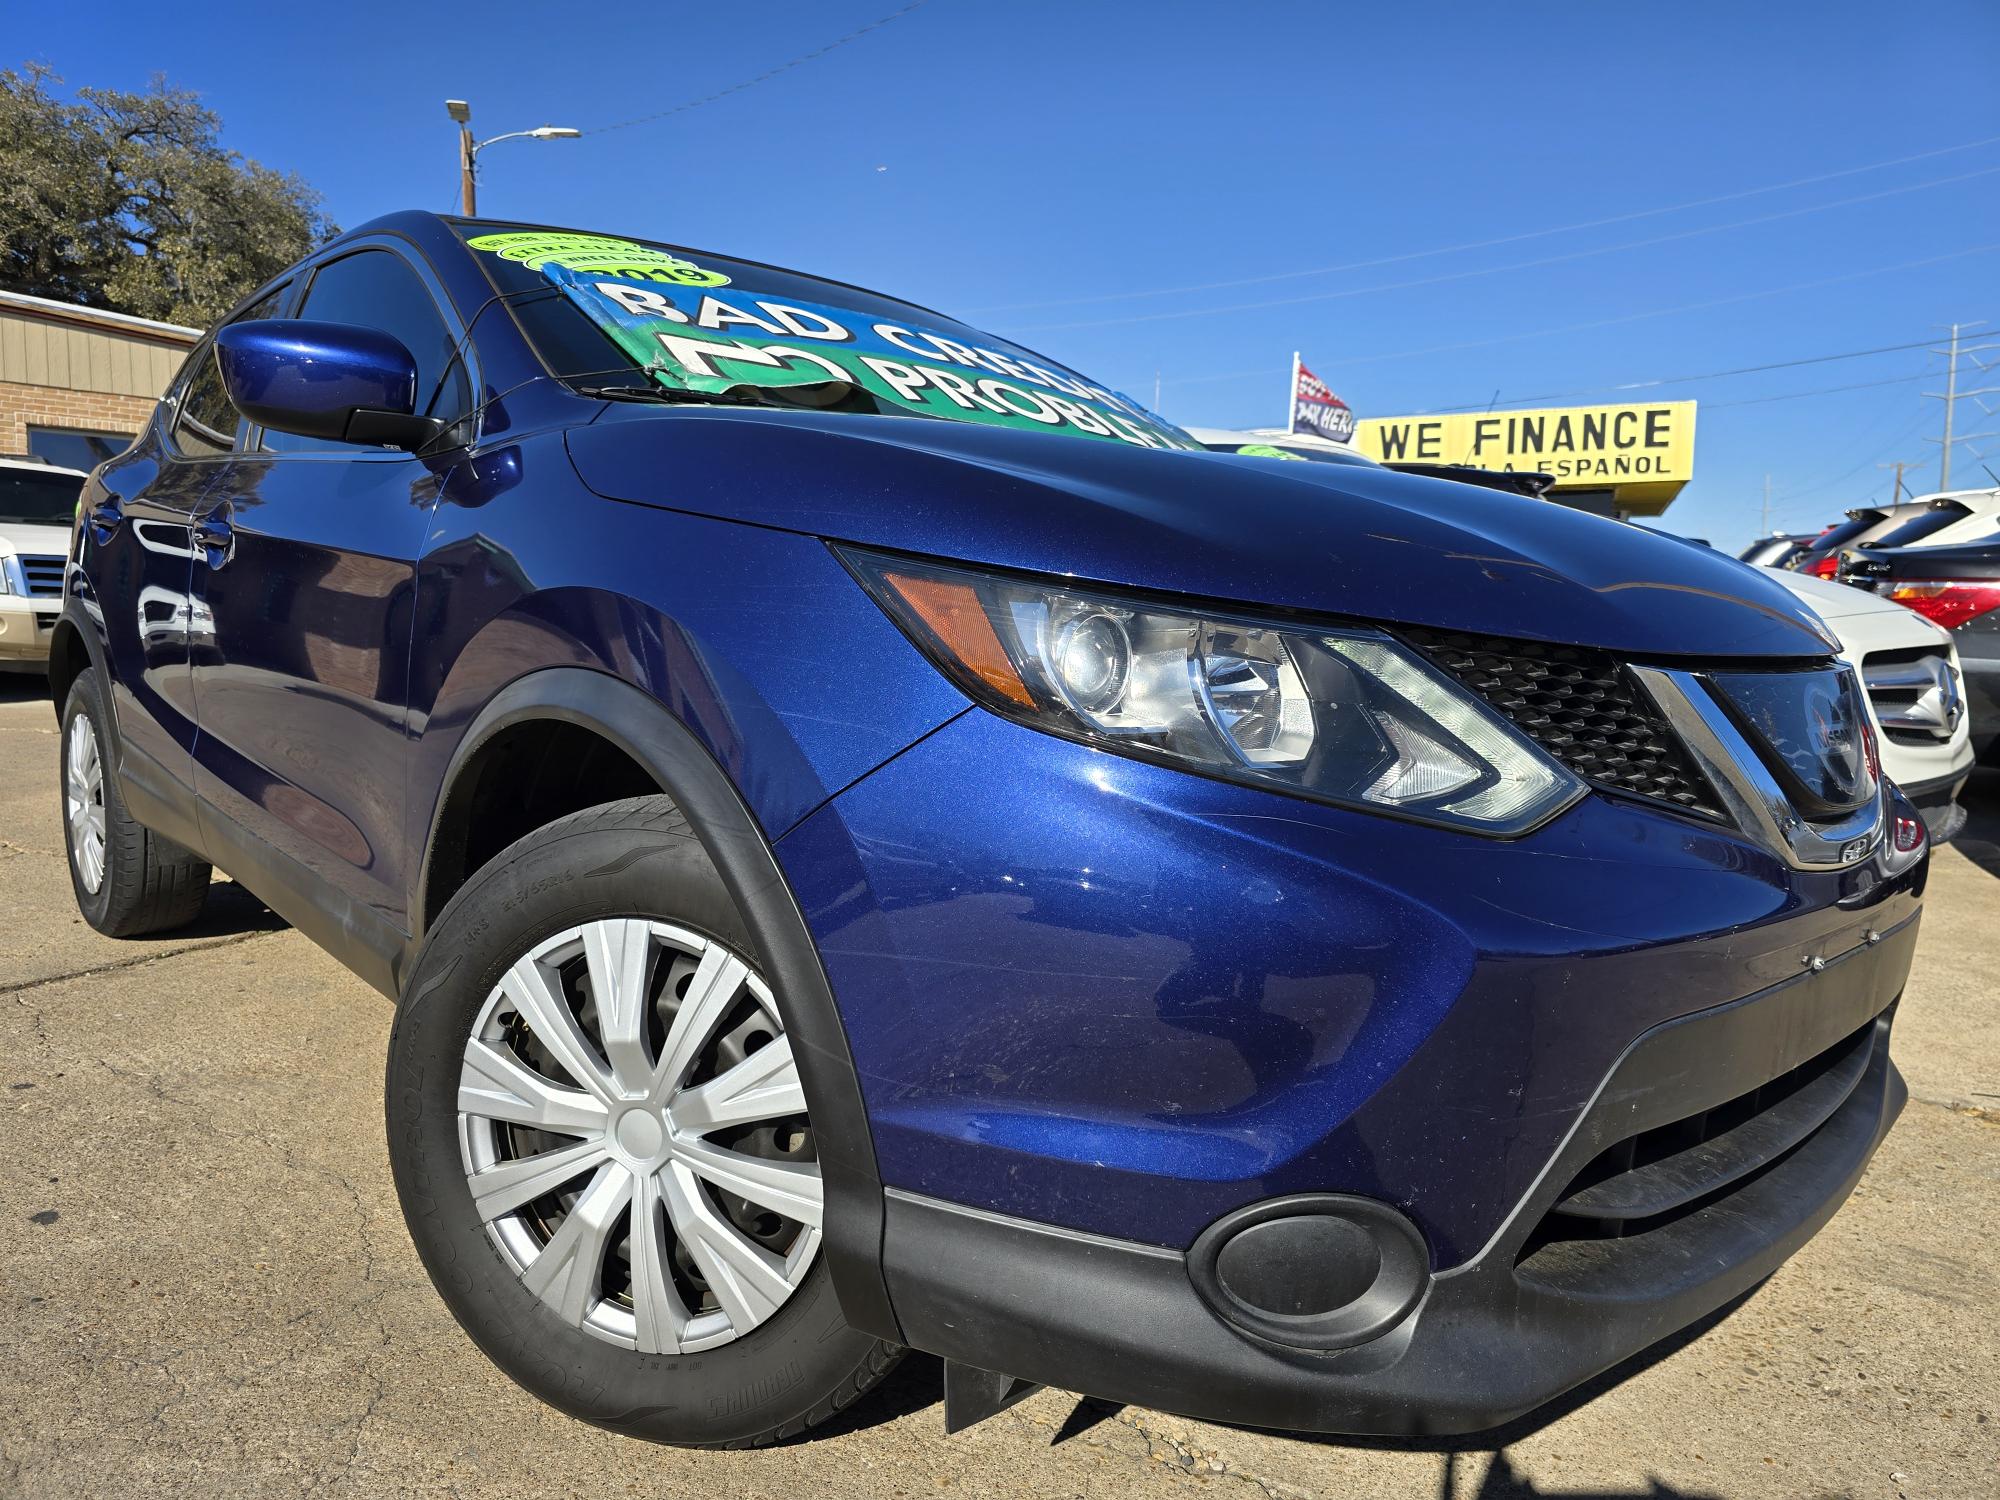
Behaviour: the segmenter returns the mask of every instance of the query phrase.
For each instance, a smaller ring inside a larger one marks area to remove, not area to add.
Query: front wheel
[[[453,898],[427,940],[398,1015],[390,1046],[387,1105],[391,1161],[409,1228],[432,1279],[464,1328],[520,1384],[566,1412],[629,1435],[693,1446],[750,1446],[794,1434],[849,1404],[888,1372],[898,1351],[844,1323],[820,1249],[822,1190],[811,1118],[782,1017],[733,902],[671,801],[657,796],[607,805],[547,825],[502,853]]]

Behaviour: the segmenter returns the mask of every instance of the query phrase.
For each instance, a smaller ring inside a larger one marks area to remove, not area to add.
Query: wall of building
[[[0,454],[24,454],[30,452],[29,426],[136,435],[141,430],[155,403],[155,397],[79,392],[0,381]]]
[[[199,336],[197,330],[65,305],[11,293],[0,293],[0,453],[19,454],[31,451],[30,427],[131,435],[137,433]]]

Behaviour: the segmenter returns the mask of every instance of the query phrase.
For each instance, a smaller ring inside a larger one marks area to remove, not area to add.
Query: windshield
[[[1837,548],[1862,532],[1880,524],[1885,517],[1879,512],[1867,512],[1833,526],[1813,540],[1804,551],[1809,554],[1821,554]]]
[[[1200,445],[1135,402],[1029,351],[913,305],[817,278],[688,250],[592,234],[482,223],[457,226],[553,371],[581,390],[600,384],[627,393],[650,390],[662,399],[699,399],[939,418],[1160,448],[1196,448]]]
[[[1901,523],[1883,534],[1869,538],[1867,545],[1871,547],[1889,547],[1905,545],[1937,532],[1970,514],[1968,508],[1955,504],[1947,504],[1928,511]]]
[[[0,523],[44,524],[67,527],[73,522],[84,479],[80,475],[0,467]]]

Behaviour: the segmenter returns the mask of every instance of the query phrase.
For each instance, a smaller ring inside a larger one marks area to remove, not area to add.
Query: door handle
[[[234,532],[229,519],[231,508],[225,504],[197,520],[193,525],[194,540],[203,550],[206,562],[211,569],[221,568],[233,556]]]

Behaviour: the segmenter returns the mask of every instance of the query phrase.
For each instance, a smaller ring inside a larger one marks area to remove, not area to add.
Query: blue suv
[[[1347,1433],[1463,1432],[1512,1418],[1752,1289],[1836,1212],[1905,1098],[1887,1040],[1915,941],[1928,855],[1921,820],[1880,773],[1866,715],[1833,640],[1793,595],[1721,555],[1540,501],[1420,476],[1208,453],[1134,402],[1038,355],[901,300],[764,265],[613,236],[404,212],[352,231],[254,294],[195,351],[145,434],[82,495],[52,662],[74,892],[98,931],[138,935],[192,919],[217,865],[399,1005],[387,1063],[387,1145],[415,1246],[452,1313],[510,1376],[569,1414],[677,1444],[754,1445],[795,1435],[861,1396],[908,1346],[944,1357],[948,1425],[977,1419],[1036,1381],[1222,1421]]]

